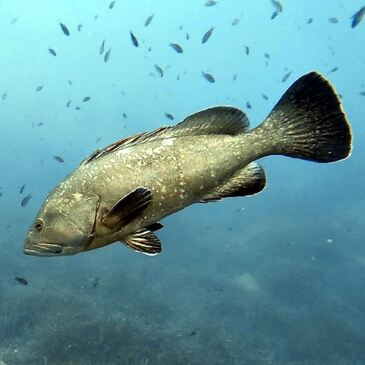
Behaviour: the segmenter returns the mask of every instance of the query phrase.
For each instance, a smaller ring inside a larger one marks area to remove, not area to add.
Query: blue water
[[[351,30],[351,16],[364,5],[363,1],[283,1],[283,10],[274,20],[269,19],[275,10],[270,0],[250,1],[219,0],[215,6],[206,7],[201,0],[116,1],[113,8],[109,10],[110,1],[3,1],[0,7],[0,124],[1,128],[0,147],[0,365],[47,364],[127,364],[360,365],[365,364],[365,259],[363,215],[365,203],[363,162],[365,130],[364,126],[365,56],[364,49],[365,21]],[[245,110],[253,127],[261,123],[285,90],[300,76],[314,69],[329,78],[340,94],[354,133],[354,151],[349,159],[334,164],[320,164],[279,156],[261,159],[269,181],[266,189],[259,195],[193,206],[165,219],[158,235],[162,242],[162,253],[154,258],[138,254],[119,243],[75,256],[52,258],[27,257],[22,253],[24,237],[47,193],[95,149],[126,136],[177,122],[193,112],[213,105],[230,104]],[[111,52],[109,62],[104,62],[98,51],[103,38]],[[214,30],[210,39],[202,45],[202,35],[213,26]],[[170,42],[180,44],[185,52],[178,54],[169,46]],[[210,83],[202,77],[202,70],[214,76],[216,83]],[[64,23],[70,31],[70,37],[63,34],[58,22]],[[139,48],[132,45],[129,30],[138,38]],[[164,70],[164,77],[160,79],[154,67],[156,63]],[[33,196],[24,208],[20,203],[28,193]],[[27,287],[16,281],[14,276],[27,278]],[[150,26],[144,27],[145,19],[154,13]],[[164,116],[166,112],[174,115],[173,123]],[[64,164],[54,160],[55,155],[62,156]],[[290,71],[290,78],[282,83],[282,77]],[[55,49],[57,55],[52,57],[47,48]],[[240,18],[239,24],[231,25],[235,18]],[[249,46],[250,54],[246,55],[244,46]],[[24,193],[18,193],[24,183]]]

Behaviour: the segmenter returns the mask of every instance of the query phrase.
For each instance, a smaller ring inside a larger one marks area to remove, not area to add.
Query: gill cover
[[[79,193],[73,193],[71,199],[67,199],[67,203],[62,205],[57,209],[61,217],[54,222],[56,225],[55,230],[60,234],[59,239],[65,246],[69,246],[83,248],[92,234],[95,226],[97,209],[99,198],[97,195],[89,196]]]

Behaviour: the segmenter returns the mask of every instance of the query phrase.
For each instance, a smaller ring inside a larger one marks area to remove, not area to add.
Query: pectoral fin
[[[161,243],[157,236],[151,231],[147,229],[143,228],[135,232],[124,238],[123,237],[123,242],[129,247],[138,252],[140,252],[151,256],[156,255],[161,252]]]
[[[131,221],[146,208],[151,201],[152,197],[152,192],[148,189],[143,187],[139,187],[122,198],[110,209],[102,220],[102,223],[115,231],[120,229]]]

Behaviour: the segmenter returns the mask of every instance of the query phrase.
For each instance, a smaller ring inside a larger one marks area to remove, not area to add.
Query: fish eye
[[[43,221],[41,220],[37,220],[34,225],[34,229],[39,232],[40,231],[42,230],[43,226]]]

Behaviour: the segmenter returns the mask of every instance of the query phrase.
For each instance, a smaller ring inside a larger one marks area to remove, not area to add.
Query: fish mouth
[[[23,250],[24,254],[38,256],[53,256],[60,255],[62,252],[63,248],[61,245],[57,244],[40,242],[41,243],[26,243]]]

